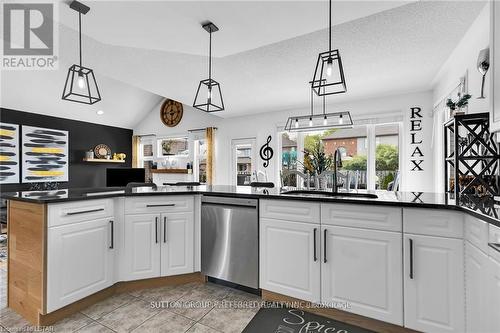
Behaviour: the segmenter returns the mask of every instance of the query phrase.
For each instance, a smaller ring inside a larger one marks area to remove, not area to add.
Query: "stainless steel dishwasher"
[[[201,210],[201,261],[202,273],[208,276],[255,289],[259,288],[258,279],[259,256],[258,239],[258,200],[250,199],[208,196],[203,196]]]

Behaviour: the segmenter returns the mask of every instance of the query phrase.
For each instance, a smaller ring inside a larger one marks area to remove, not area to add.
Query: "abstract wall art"
[[[22,126],[22,175],[23,183],[42,182],[64,182],[68,181],[68,131],[58,130],[27,126]]]
[[[19,126],[15,124],[4,123],[0,123],[0,184],[6,184],[19,183]]]

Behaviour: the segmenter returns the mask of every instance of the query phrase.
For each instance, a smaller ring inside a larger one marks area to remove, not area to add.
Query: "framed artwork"
[[[0,123],[0,183],[3,184],[19,183],[19,124]]]
[[[23,183],[41,182],[65,182],[69,180],[68,169],[68,144],[69,135],[67,131],[27,126],[22,126],[22,179]]]

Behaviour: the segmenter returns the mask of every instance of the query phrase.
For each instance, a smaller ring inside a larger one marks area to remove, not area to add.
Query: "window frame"
[[[231,181],[231,185],[237,186],[237,161],[236,146],[241,145],[250,145],[252,153],[251,154],[251,159],[252,163],[251,164],[250,176],[251,178],[256,170],[257,157],[256,148],[256,140],[255,136],[250,138],[240,138],[231,140],[231,165],[230,169],[231,175],[230,177]]]
[[[367,150],[366,154],[367,158],[367,190],[376,190],[376,149],[377,145],[376,140],[376,127],[381,126],[394,124],[398,124],[398,170],[400,175],[399,188],[404,188],[403,186],[405,178],[402,170],[403,142],[403,121],[398,119],[398,120],[378,122],[374,122],[373,121],[352,126],[355,127],[362,126],[366,127],[366,136]],[[282,171],[282,160],[283,156],[282,143],[282,135],[285,131],[283,127],[278,127],[277,129],[279,162],[277,165],[277,179],[279,179]],[[303,162],[304,138],[309,132],[306,131],[297,132],[297,161]],[[318,131],[310,131],[314,133]]]

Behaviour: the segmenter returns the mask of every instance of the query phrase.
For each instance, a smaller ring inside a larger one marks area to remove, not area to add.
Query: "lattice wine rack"
[[[500,194],[498,177],[500,164],[500,149],[499,145],[495,140],[495,135],[489,132],[489,117],[488,113],[477,113],[479,114],[458,115],[453,118],[444,124],[445,164],[445,188],[448,193],[454,193],[457,198],[462,194],[476,194],[482,196],[496,196]]]

